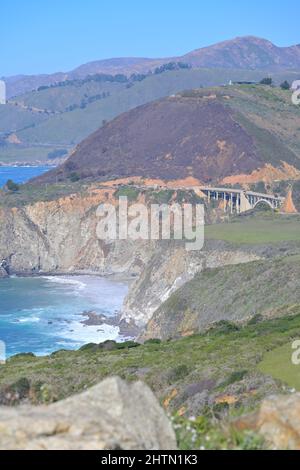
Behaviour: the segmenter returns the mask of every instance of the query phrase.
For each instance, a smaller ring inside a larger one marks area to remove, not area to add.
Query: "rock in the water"
[[[83,393],[48,406],[23,406],[14,408],[0,407],[0,449],[34,449],[67,450],[72,449],[79,450],[84,449],[101,450],[105,449],[144,450],[171,450],[176,449],[176,440],[172,426],[152,392],[146,385],[141,382],[129,384],[118,378],[109,378]]]
[[[8,277],[8,274],[6,270],[1,266],[0,267],[0,278],[4,278]]]
[[[275,450],[300,450],[300,394],[293,394],[293,395],[277,397],[270,397],[263,402],[258,413],[239,419],[236,424],[239,429],[244,429],[251,428],[260,433],[264,438],[269,446]]]

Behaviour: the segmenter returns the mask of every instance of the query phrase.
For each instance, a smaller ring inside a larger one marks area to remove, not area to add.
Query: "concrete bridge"
[[[208,187],[199,187],[198,189],[207,197],[208,201],[213,200],[223,202],[225,213],[228,209],[232,213],[242,213],[255,208],[256,207],[261,204],[266,204],[274,210],[281,208],[284,203],[285,199],[274,195],[245,191],[241,189],[220,188]]]

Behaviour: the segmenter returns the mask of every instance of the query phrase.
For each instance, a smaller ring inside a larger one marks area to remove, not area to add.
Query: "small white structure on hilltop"
[[[297,80],[293,82],[291,88],[292,91],[296,91],[300,89],[300,80]]]
[[[4,81],[0,80],[0,105],[2,104],[6,104],[6,85]]]

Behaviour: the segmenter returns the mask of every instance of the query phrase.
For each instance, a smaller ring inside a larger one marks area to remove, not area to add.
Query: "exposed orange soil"
[[[19,139],[15,133],[11,134],[6,138],[8,139],[6,139],[8,143],[15,144],[21,144],[21,140]]]
[[[237,397],[229,395],[225,395],[218,397],[215,401],[216,404],[226,404],[231,405],[236,403],[240,400]]]
[[[286,213],[294,214],[298,212],[294,204],[292,196],[292,190],[289,190],[289,191],[285,200],[282,210]]]
[[[168,408],[171,402],[178,394],[178,393],[177,389],[174,389],[168,396],[164,401],[163,404],[164,408]]]
[[[271,183],[275,181],[300,180],[300,171],[291,165],[285,162],[282,162],[282,166],[279,168],[275,168],[270,164],[266,164],[263,168],[256,170],[249,175],[245,174],[236,175],[227,177],[222,180],[221,184],[252,184],[257,183],[262,181],[266,183]]]
[[[140,177],[132,177],[122,178],[120,179],[109,181],[102,183],[101,182],[102,186],[112,187],[116,187],[122,185],[134,184],[143,186],[148,187],[154,187],[154,186],[172,189],[187,188],[197,186],[201,186],[201,182],[197,179],[193,177],[188,177],[184,179],[175,180],[169,181],[158,179],[147,179]]]

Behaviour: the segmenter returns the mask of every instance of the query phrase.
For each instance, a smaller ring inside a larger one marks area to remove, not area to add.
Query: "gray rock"
[[[251,429],[261,434],[270,449],[277,450],[300,450],[300,393],[283,396],[271,396],[262,402],[259,412],[239,418],[234,424],[236,428],[240,430]]]
[[[0,267],[0,279],[3,278],[4,278],[8,277],[8,273],[6,271],[3,267]]]
[[[83,393],[48,406],[25,406],[13,408],[0,407],[0,449],[32,449],[67,450],[72,449],[79,450],[83,449],[102,450],[107,449],[140,450],[171,450],[176,449],[176,440],[172,426],[152,392],[146,385],[141,382],[129,384],[118,378],[109,378]]]

